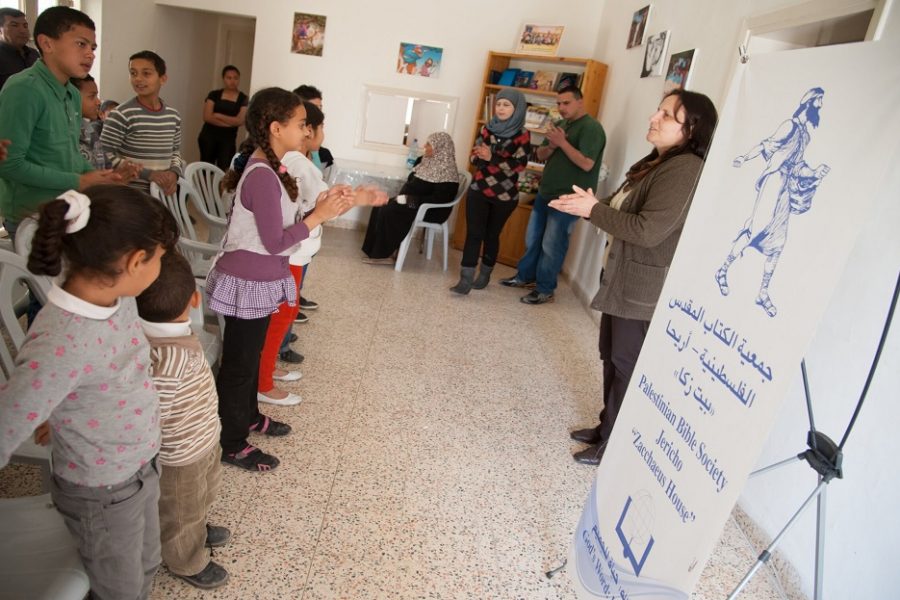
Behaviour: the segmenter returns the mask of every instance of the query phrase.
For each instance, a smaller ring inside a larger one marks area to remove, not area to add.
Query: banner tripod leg
[[[816,548],[814,596],[814,600],[824,600],[823,589],[825,541],[825,532],[826,494],[824,490],[819,496],[817,502]]]
[[[824,529],[819,528],[824,525],[824,500],[828,481],[821,477],[818,485],[775,537],[766,549],[762,551],[754,564],[738,584],[732,593],[728,596],[726,600],[735,600],[750,580],[762,566],[768,563],[773,551],[784,536],[814,499],[818,500],[817,537],[816,570],[816,581],[820,582],[822,575],[822,563],[824,547]],[[818,592],[822,586],[817,586],[816,600],[822,600]]]

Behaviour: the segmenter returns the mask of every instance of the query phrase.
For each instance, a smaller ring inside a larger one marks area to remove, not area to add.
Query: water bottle
[[[406,163],[408,170],[412,170],[415,165],[415,163],[419,157],[419,153],[418,140],[414,138],[410,147],[407,157]]]

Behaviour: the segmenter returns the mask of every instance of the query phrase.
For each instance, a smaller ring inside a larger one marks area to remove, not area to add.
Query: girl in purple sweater
[[[278,467],[279,460],[247,442],[250,431],[271,436],[285,436],[292,430],[289,426],[260,414],[257,397],[259,362],[271,314],[284,302],[293,305],[297,303],[297,287],[290,273],[288,258],[316,226],[341,214],[352,206],[352,196],[343,188],[335,188],[318,201],[315,209],[303,218],[299,211],[297,182],[280,162],[287,151],[296,150],[308,133],[305,110],[299,96],[279,88],[266,88],[253,95],[246,116],[247,140],[223,182],[226,189],[236,194],[221,252],[208,276],[207,285],[210,309],[225,316],[223,348],[217,384],[221,422],[222,462],[255,472],[268,471]]]

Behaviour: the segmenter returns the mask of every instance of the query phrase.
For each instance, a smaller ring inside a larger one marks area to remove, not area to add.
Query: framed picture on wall
[[[525,24],[518,40],[515,51],[516,53],[549,56],[556,56],[558,51],[561,38],[564,30],[564,26],[553,26],[545,25]]]
[[[630,27],[626,49],[629,49],[643,44],[645,31],[647,26],[651,6],[649,5],[642,8],[634,13]]]
[[[301,13],[295,13],[294,17],[292,33],[291,51],[295,53],[321,57],[323,53],[325,34],[326,16]]]
[[[641,78],[661,76],[663,68],[665,64],[665,58],[670,35],[670,31],[663,31],[648,37],[646,44],[644,60],[642,64]]]
[[[396,72],[409,75],[435,78],[439,77],[443,49],[419,44],[400,42]]]
[[[686,89],[690,82],[690,76],[696,55],[696,49],[692,49],[681,52],[672,54],[666,74],[664,85],[664,93],[667,93],[674,89]]]

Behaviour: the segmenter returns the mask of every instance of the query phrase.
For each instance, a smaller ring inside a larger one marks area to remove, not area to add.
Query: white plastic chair
[[[75,541],[69,532],[61,516],[55,509],[49,494],[44,495],[0,500],[0,539],[4,540],[0,548],[0,598],[46,600],[82,600],[87,596],[90,587],[89,580],[78,555]]]
[[[0,325],[3,335],[0,345],[0,383],[5,382],[15,367],[15,358],[26,337],[26,329],[22,321],[23,307],[27,307],[29,290],[42,304],[46,304],[50,283],[49,278],[35,275],[28,271],[25,261],[20,255],[4,250],[0,250]],[[41,467],[43,490],[49,490],[51,472],[49,448],[37,445],[29,438],[13,452],[9,462],[35,464]],[[20,239],[17,234],[17,246]]]
[[[206,300],[206,290],[205,279],[197,279],[196,283],[201,296],[201,303],[199,307],[191,310],[191,328],[200,341],[207,361],[211,368],[216,372],[221,353],[223,336],[225,324],[223,316],[209,311],[205,308]],[[206,329],[207,316],[216,319],[218,330],[215,334]]]
[[[224,173],[218,166],[205,162],[199,161],[187,165],[184,172],[184,177],[193,187],[203,205],[206,214],[223,220],[227,218],[227,214],[230,207],[227,196],[220,192],[220,185],[224,177]]]
[[[199,241],[206,241],[212,244],[217,244],[222,238],[227,227],[227,223],[225,219],[209,213],[206,208],[199,194],[188,180],[184,178],[178,178],[176,193],[166,195],[159,186],[151,181],[150,188],[150,193],[166,205],[177,219],[181,235],[189,239]],[[190,204],[194,207],[200,220],[204,222],[209,232],[208,240],[200,240],[188,209]]]
[[[38,221],[36,217],[26,217],[20,222],[16,231],[14,246],[14,252],[27,261],[31,250],[33,238],[38,228]]]
[[[409,232],[400,245],[395,266],[395,272],[401,272],[413,237],[416,229],[421,228],[425,230],[426,240],[426,258],[431,261],[435,231],[442,234],[443,252],[443,270],[448,271],[449,234],[448,219],[439,224],[428,222],[424,220],[428,210],[436,208],[449,208],[457,205],[471,183],[471,174],[467,172],[459,173],[460,181],[456,197],[452,202],[443,204],[427,203],[420,205],[413,223]]]
[[[180,234],[179,246],[183,254],[189,261],[195,276],[205,278],[209,271],[212,260],[220,250],[218,243],[211,243],[199,240],[196,230],[190,218],[188,207],[189,202],[199,203],[198,196],[188,181],[179,177],[177,192],[173,194],[165,194],[159,186],[151,182],[150,187],[150,194],[164,204],[176,218]],[[227,226],[225,221],[220,219],[206,221],[211,227],[211,238],[213,226],[222,232],[215,237],[220,241]]]
[[[174,194],[167,195],[156,184],[151,182],[150,189],[151,195],[164,204],[176,218],[180,234],[178,242],[179,249],[189,262],[201,293],[205,293],[205,281],[214,258],[220,251],[220,246],[198,240],[187,207],[191,197],[197,196],[191,185],[184,179],[179,179],[178,191]],[[214,366],[218,360],[224,328],[224,318],[206,310],[202,310],[203,318],[192,319],[198,327],[197,332],[210,365]],[[208,319],[216,319],[219,327],[218,335],[212,334],[204,328]],[[209,336],[216,337],[215,343]]]

